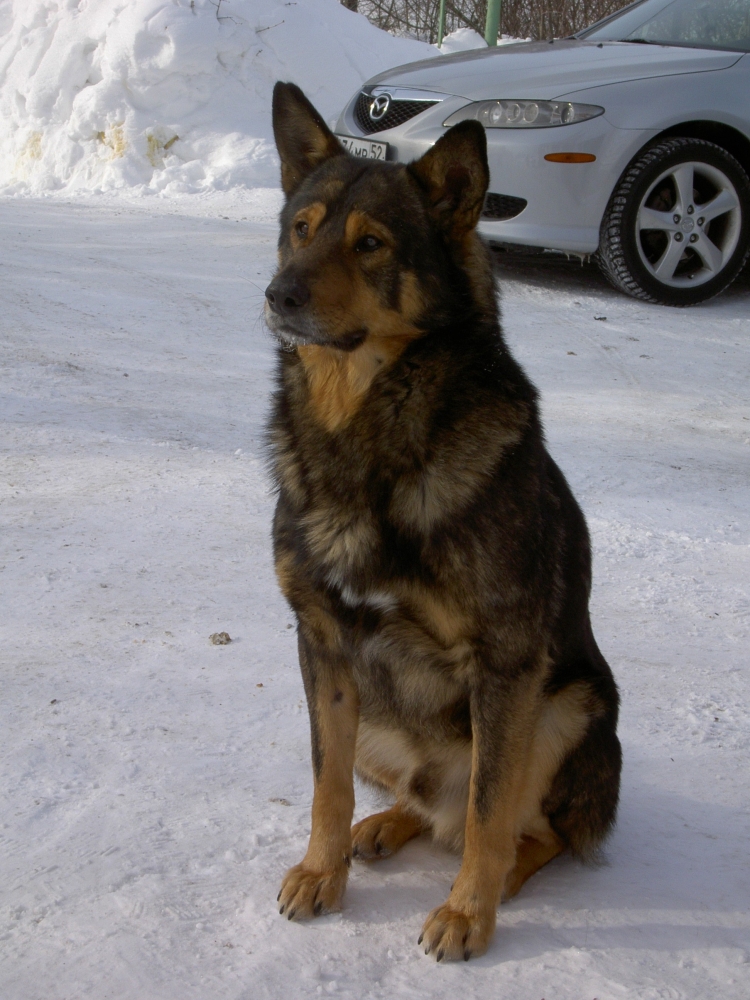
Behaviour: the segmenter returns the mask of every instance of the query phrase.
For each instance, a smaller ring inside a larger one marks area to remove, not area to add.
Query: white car
[[[450,126],[469,117],[486,127],[491,183],[479,229],[490,242],[531,246],[596,257],[610,280],[627,293],[649,301],[673,305],[695,304],[723,290],[740,272],[750,249],[750,0],[640,0],[571,38],[547,43],[523,43],[463,53],[397,67],[370,80],[341,113],[335,132],[353,154],[407,162],[420,155]]]

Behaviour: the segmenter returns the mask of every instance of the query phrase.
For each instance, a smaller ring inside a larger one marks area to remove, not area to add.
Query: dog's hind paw
[[[495,910],[484,914],[470,913],[458,910],[446,903],[430,912],[424,925],[418,943],[424,946],[425,954],[433,954],[437,961],[464,960],[484,954],[494,933],[495,923]]]
[[[342,863],[340,868],[331,872],[313,871],[300,864],[288,870],[282,881],[282,885],[277,900],[279,904],[279,913],[291,920],[306,919],[341,909],[341,900],[346,886],[348,871],[346,864]]]
[[[409,840],[421,833],[423,828],[421,821],[402,810],[400,806],[396,805],[390,809],[370,816],[356,824],[352,829],[353,857],[368,861],[386,857],[396,852]]]

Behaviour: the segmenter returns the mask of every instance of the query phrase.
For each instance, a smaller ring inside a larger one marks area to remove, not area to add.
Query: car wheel
[[[642,300],[674,306],[687,306],[703,301],[725,289],[740,271],[750,251],[750,180],[736,159],[719,146],[703,140],[677,137],[665,139],[646,149],[626,170],[611,198],[602,222],[598,258],[602,271],[616,287]]]

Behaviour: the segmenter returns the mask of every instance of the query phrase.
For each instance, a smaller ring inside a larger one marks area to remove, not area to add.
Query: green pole
[[[440,0],[439,7],[438,34],[438,38],[437,43],[441,47],[444,36],[445,30],[445,4],[446,0]]]
[[[485,33],[485,40],[489,46],[496,46],[500,23],[501,7],[501,0],[488,0]]]

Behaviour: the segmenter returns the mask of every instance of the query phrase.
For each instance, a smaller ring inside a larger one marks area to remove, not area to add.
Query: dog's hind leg
[[[403,809],[397,802],[391,809],[370,816],[356,824],[352,829],[353,855],[363,860],[376,860],[393,854],[411,839],[419,835],[425,828],[423,821]]]
[[[570,685],[547,700],[536,726],[524,779],[524,788],[519,804],[516,833],[518,839],[515,866],[506,876],[502,899],[510,899],[517,893],[528,878],[565,849],[566,842],[552,827],[542,808],[563,758],[581,741],[590,722],[591,704],[591,692],[587,685],[578,683]]]
[[[503,893],[503,901],[508,900],[516,895],[525,882],[529,878],[550,861],[562,852],[563,844],[550,828],[548,834],[539,836],[524,836],[518,845],[515,866],[506,877]]]

